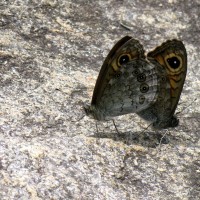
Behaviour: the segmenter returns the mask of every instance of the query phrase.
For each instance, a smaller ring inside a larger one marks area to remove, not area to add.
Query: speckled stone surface
[[[18,0],[0,0],[0,135],[0,200],[15,199],[43,199],[130,200],[153,200],[158,199],[173,200],[198,200],[200,196],[200,71],[199,65],[200,51],[200,0],[188,1],[170,0],[166,1],[122,0],[73,0],[45,0],[41,1],[33,0],[28,1]],[[112,122],[97,123],[99,134],[97,132],[94,120],[84,115],[83,108],[83,102],[90,101],[98,73],[104,59],[114,44],[126,34],[140,40],[147,52],[168,39],[176,38],[182,40],[186,47],[188,55],[188,73],[180,101],[177,109],[180,125],[176,128],[160,132],[145,128],[149,125],[134,114],[117,117],[115,122],[121,134],[117,135]]]

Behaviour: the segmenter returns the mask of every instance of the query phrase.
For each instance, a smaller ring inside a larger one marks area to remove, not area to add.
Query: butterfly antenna
[[[83,119],[86,115],[82,115],[77,121],[79,121]]]
[[[160,152],[161,148],[162,141],[167,134],[167,133],[171,131],[167,130],[166,131],[161,138],[159,142],[159,150]]]
[[[143,131],[142,133],[143,135],[145,131],[149,129],[148,128],[154,123],[149,124]]]
[[[196,97],[188,106],[184,108],[180,111],[175,114],[178,115],[181,113],[194,103],[197,99]]]

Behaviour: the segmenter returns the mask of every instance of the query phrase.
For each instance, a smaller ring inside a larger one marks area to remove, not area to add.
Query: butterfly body
[[[154,128],[159,129],[178,126],[178,119],[173,115],[177,106],[185,79],[187,68],[187,58],[186,51],[182,42],[177,40],[171,40],[164,43],[151,52],[145,57],[142,45],[136,40],[128,36],[126,36],[119,41],[113,48],[108,55],[103,64],[98,77],[95,87],[91,104],[90,106],[85,106],[86,113],[93,116],[96,120],[108,120],[114,117],[130,113],[136,113],[144,119],[153,123]]]

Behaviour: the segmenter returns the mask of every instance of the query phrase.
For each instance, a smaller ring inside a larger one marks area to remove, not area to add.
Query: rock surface
[[[101,0],[95,1],[71,0],[67,1],[61,0],[26,1],[20,0],[0,0],[0,7],[0,100],[0,200],[15,199],[100,199],[116,200],[163,199],[167,200],[176,199],[187,199],[196,200],[200,198],[200,142],[199,138],[200,128],[200,70],[199,66],[200,48],[200,5],[199,0],[190,1],[164,0],[160,1],[128,0]],[[140,40],[147,52],[168,39],[175,38],[182,40],[186,47],[188,55],[188,73],[178,108],[180,124],[177,128],[160,132],[144,128],[149,125],[134,114],[117,117],[115,122],[121,134],[117,135],[112,122],[98,123],[99,134],[97,134],[94,120],[84,116],[82,105],[86,101],[90,101],[98,73],[104,59],[114,44],[125,35],[129,35]]]

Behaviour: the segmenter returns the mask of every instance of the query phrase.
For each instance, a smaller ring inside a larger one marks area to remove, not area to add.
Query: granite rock
[[[41,1],[33,0],[28,1],[18,0],[1,0],[0,5],[0,105],[0,200],[15,199],[103,199],[114,200],[186,199],[197,200],[200,196],[200,142],[199,138],[200,130],[200,70],[199,66],[200,48],[200,5],[199,0],[189,1],[170,0],[166,1],[122,0],[73,0],[45,0]],[[177,128],[161,131],[146,129],[147,123],[134,114],[117,117],[115,122],[121,134],[117,134],[112,122],[97,122],[98,132],[95,125],[95,121],[86,116],[83,110],[83,103],[91,100],[92,94],[97,76],[103,61],[114,44],[125,35],[129,35],[140,40],[147,52],[168,39],[176,38],[182,40],[186,47],[188,55],[188,71],[182,95],[177,110],[180,124]]]

